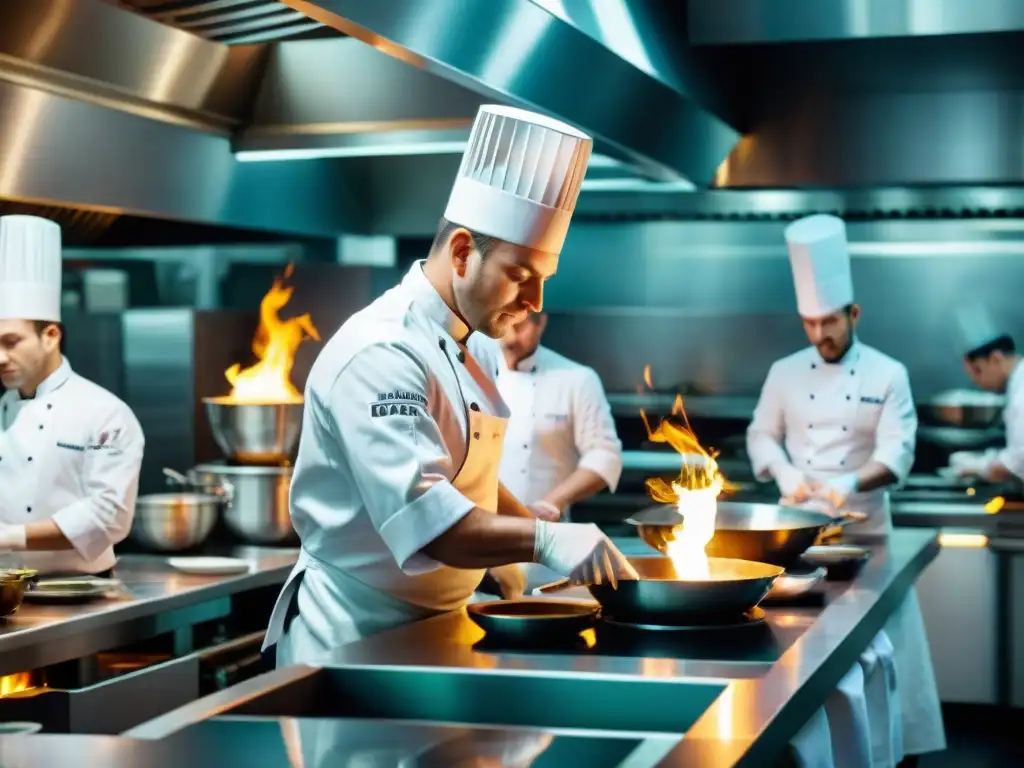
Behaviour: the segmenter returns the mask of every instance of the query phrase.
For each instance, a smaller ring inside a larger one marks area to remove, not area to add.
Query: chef
[[[548,520],[567,518],[570,505],[586,499],[605,488],[614,491],[622,471],[622,448],[600,378],[595,371],[540,345],[547,322],[546,312],[536,312],[507,330],[501,341],[503,360],[497,381],[499,390],[511,413],[500,470],[500,480],[518,499],[525,501],[537,517]]]
[[[984,390],[1006,394],[1006,402],[1003,417],[1006,433],[1006,447],[1000,450],[995,449],[984,452],[956,452],[950,458],[950,465],[958,475],[979,477],[990,482],[1005,482],[1015,478],[1024,481],[1024,368],[1021,364],[1022,359],[1010,334],[998,326],[985,307],[964,307],[957,314],[962,354],[966,371],[976,386]]]
[[[499,336],[541,307],[544,282],[554,274],[591,151],[592,140],[574,128],[541,115],[503,106],[482,106],[479,111],[444,216],[427,259],[414,264],[401,284],[349,319],[323,348],[307,381],[302,431],[291,489],[291,517],[302,543],[301,554],[273,613],[264,646],[278,643],[278,664],[309,663],[344,643],[467,604],[488,568],[537,561],[577,583],[636,576],[626,560],[596,526],[540,521],[499,484],[498,473],[509,411],[495,384],[500,364]]]
[[[0,552],[2,560],[46,573],[105,573],[115,565],[113,546],[125,538],[132,523],[144,445],[142,429],[130,409],[114,395],[76,374],[59,350],[63,332],[61,324],[62,263],[60,227],[54,222],[31,216],[0,216],[0,378],[6,391],[0,399]]]
[[[788,502],[823,501],[867,514],[867,520],[855,528],[868,533],[887,533],[892,527],[886,488],[906,478],[913,464],[917,421],[907,371],[902,364],[857,340],[854,332],[861,310],[855,303],[844,221],[830,215],[814,215],[794,222],[785,231],[797,297],[798,310],[811,346],[775,362],[768,373],[746,439],[755,474],[762,480],[773,479]],[[945,748],[945,737],[928,643],[916,594],[913,590],[868,652],[893,644],[899,687],[904,753],[912,756]]]

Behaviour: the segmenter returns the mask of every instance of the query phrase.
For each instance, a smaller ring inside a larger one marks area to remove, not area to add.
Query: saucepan
[[[721,619],[735,619],[758,605],[770,591],[775,581],[785,571],[781,566],[730,558],[709,558],[710,580],[680,580],[670,558],[659,556],[627,558],[639,575],[638,580],[620,580],[616,588],[606,584],[587,586],[591,594],[600,604],[602,617],[623,623],[670,626],[709,622]],[[569,586],[566,580],[540,588],[543,593],[557,592]]]
[[[719,502],[717,512],[715,535],[704,550],[708,556],[718,558],[734,558],[786,567],[797,563],[808,547],[813,546],[824,531],[834,526],[841,527],[864,519],[864,514],[846,513],[840,517],[809,509],[777,505],[733,502]],[[673,538],[672,531],[683,522],[683,515],[672,505],[660,505],[645,509],[628,518],[625,522],[638,527],[640,536],[655,549],[663,552],[666,543]]]

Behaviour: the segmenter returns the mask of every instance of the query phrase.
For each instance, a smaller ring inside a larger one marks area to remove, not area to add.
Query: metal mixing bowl
[[[295,457],[301,427],[303,403],[237,403],[226,397],[203,398],[207,417],[217,443],[228,459],[246,464],[261,464],[266,465],[292,461]]]
[[[1005,404],[1005,397],[994,393],[974,390],[950,390],[934,397],[918,406],[923,422],[941,426],[951,426],[967,429],[984,429],[992,426],[999,421]]]
[[[137,501],[130,535],[133,539],[147,547],[161,551],[169,552],[185,550],[201,544],[212,531],[224,502],[222,498],[213,495],[192,493],[165,493],[140,496]]]

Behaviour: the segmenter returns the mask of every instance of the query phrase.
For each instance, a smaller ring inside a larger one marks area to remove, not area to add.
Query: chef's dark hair
[[[461,228],[466,229],[470,234],[476,248],[479,252],[481,257],[485,257],[498,241],[497,239],[474,231],[457,223],[448,220],[442,217],[439,223],[436,235],[431,247],[431,252],[435,251],[444,245],[454,230]]]
[[[970,362],[988,358],[997,352],[1007,355],[1011,355],[1016,353],[1016,346],[1011,336],[1004,335],[978,348],[967,353],[964,357]]]
[[[60,332],[60,350],[63,355],[66,349],[66,330],[63,323],[50,321],[34,320],[33,324],[38,335],[42,335],[46,328],[52,325],[56,325]]]

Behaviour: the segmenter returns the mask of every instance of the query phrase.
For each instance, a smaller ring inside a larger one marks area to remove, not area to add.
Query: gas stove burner
[[[685,624],[674,625],[644,624],[617,621],[612,617],[603,617],[601,623],[614,629],[643,632],[676,633],[719,631],[727,631],[755,627],[763,625],[766,617],[765,610],[756,607],[738,616],[717,617],[690,620]]]

